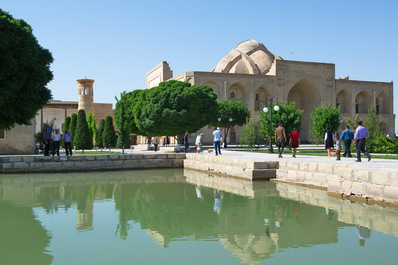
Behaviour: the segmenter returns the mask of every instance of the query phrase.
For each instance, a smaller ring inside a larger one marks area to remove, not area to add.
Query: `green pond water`
[[[0,175],[0,265],[30,265],[61,264],[85,265],[118,264],[398,264],[398,209],[349,201],[329,196],[325,191],[281,183],[265,182],[250,182],[224,178],[182,169],[55,174]]]

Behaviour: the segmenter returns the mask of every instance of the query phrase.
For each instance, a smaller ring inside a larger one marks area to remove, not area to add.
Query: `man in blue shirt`
[[[369,135],[368,131],[366,127],[362,126],[362,121],[357,121],[358,126],[355,132],[354,136],[354,140],[353,144],[356,144],[356,146],[357,160],[354,162],[361,162],[361,158],[360,155],[361,151],[368,157],[368,161],[372,160],[371,159],[371,155],[366,151],[366,139],[367,139]]]
[[[219,127],[217,127],[213,132],[214,140],[213,138],[215,152],[215,156],[217,156],[219,154],[221,155],[220,145],[221,139],[221,132]]]
[[[339,140],[344,142],[344,148],[345,148],[343,156],[346,157],[347,154],[349,156],[347,157],[352,157],[350,150],[350,146],[353,139],[354,139],[354,135],[351,130],[350,130],[348,125],[347,125],[345,130],[342,133]]]

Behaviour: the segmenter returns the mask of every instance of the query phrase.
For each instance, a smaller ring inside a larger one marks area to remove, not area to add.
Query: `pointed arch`
[[[370,93],[366,91],[361,91],[360,94],[359,92],[355,98],[355,113],[362,114],[367,114],[372,104],[372,97]]]
[[[245,101],[245,95],[244,90],[245,92],[245,88],[241,83],[237,82],[239,83],[235,83],[230,86],[227,91],[227,95],[228,99],[232,100],[236,100]],[[230,96],[234,96],[233,98]]]
[[[294,101],[296,104],[296,108],[299,109],[304,110],[301,126],[302,128],[300,135],[301,135],[301,139],[305,141],[309,139],[309,135],[310,129],[312,125],[311,114],[319,105],[320,107],[321,99],[321,91],[318,86],[315,85],[310,79],[304,78],[291,87],[288,94],[287,101],[289,103]]]
[[[255,90],[254,102],[255,102],[254,106],[254,110],[257,111],[261,110],[266,104],[267,106],[267,99],[270,95],[271,97],[271,90],[264,86],[261,86]]]
[[[220,86],[216,83],[212,81],[209,81],[205,82],[201,85],[206,85],[212,87],[214,92],[217,96],[217,99],[220,100],[222,99],[221,95]]]
[[[339,91],[336,96],[336,107],[339,107],[340,105],[340,109],[341,113],[350,113],[351,100],[351,96],[349,92],[345,89],[343,89]]]

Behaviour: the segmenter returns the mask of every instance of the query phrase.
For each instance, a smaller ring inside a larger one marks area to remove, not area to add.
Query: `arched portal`
[[[304,111],[301,122],[301,126],[302,128],[300,134],[302,140],[306,142],[309,138],[310,129],[312,125],[311,114],[316,108],[316,107],[320,106],[321,100],[321,96],[319,88],[315,85],[308,79],[303,79],[292,87],[289,92],[287,101],[288,103],[292,102],[296,102],[296,108]]]
[[[367,114],[372,104],[372,97],[368,92],[364,91],[362,91],[356,96],[355,103],[355,112],[361,114]]]
[[[350,113],[351,102],[350,98],[350,94],[347,90],[343,89],[337,94],[336,99],[336,107],[339,107],[340,105],[340,109],[341,113]]]
[[[232,85],[228,88],[227,95],[228,99],[232,100],[236,100],[245,101],[245,97],[244,99],[245,94],[244,91],[245,89],[243,85],[239,83],[236,83]]]
[[[263,86],[262,86],[255,90],[255,99],[254,97],[255,102],[254,106],[254,110],[257,111],[261,110],[267,104],[267,100],[268,96],[271,96],[270,90],[267,88]]]

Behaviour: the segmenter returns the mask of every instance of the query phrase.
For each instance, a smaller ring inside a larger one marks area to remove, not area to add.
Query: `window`
[[[236,97],[235,92],[231,92],[230,94],[230,98],[233,99],[237,98]]]
[[[355,113],[359,113],[359,106],[358,101],[358,97],[356,97],[355,102]]]
[[[0,139],[5,139],[5,130],[3,129],[1,130],[0,131]]]
[[[378,115],[379,113],[379,109],[380,111],[379,104],[379,98],[376,98],[376,111]]]

